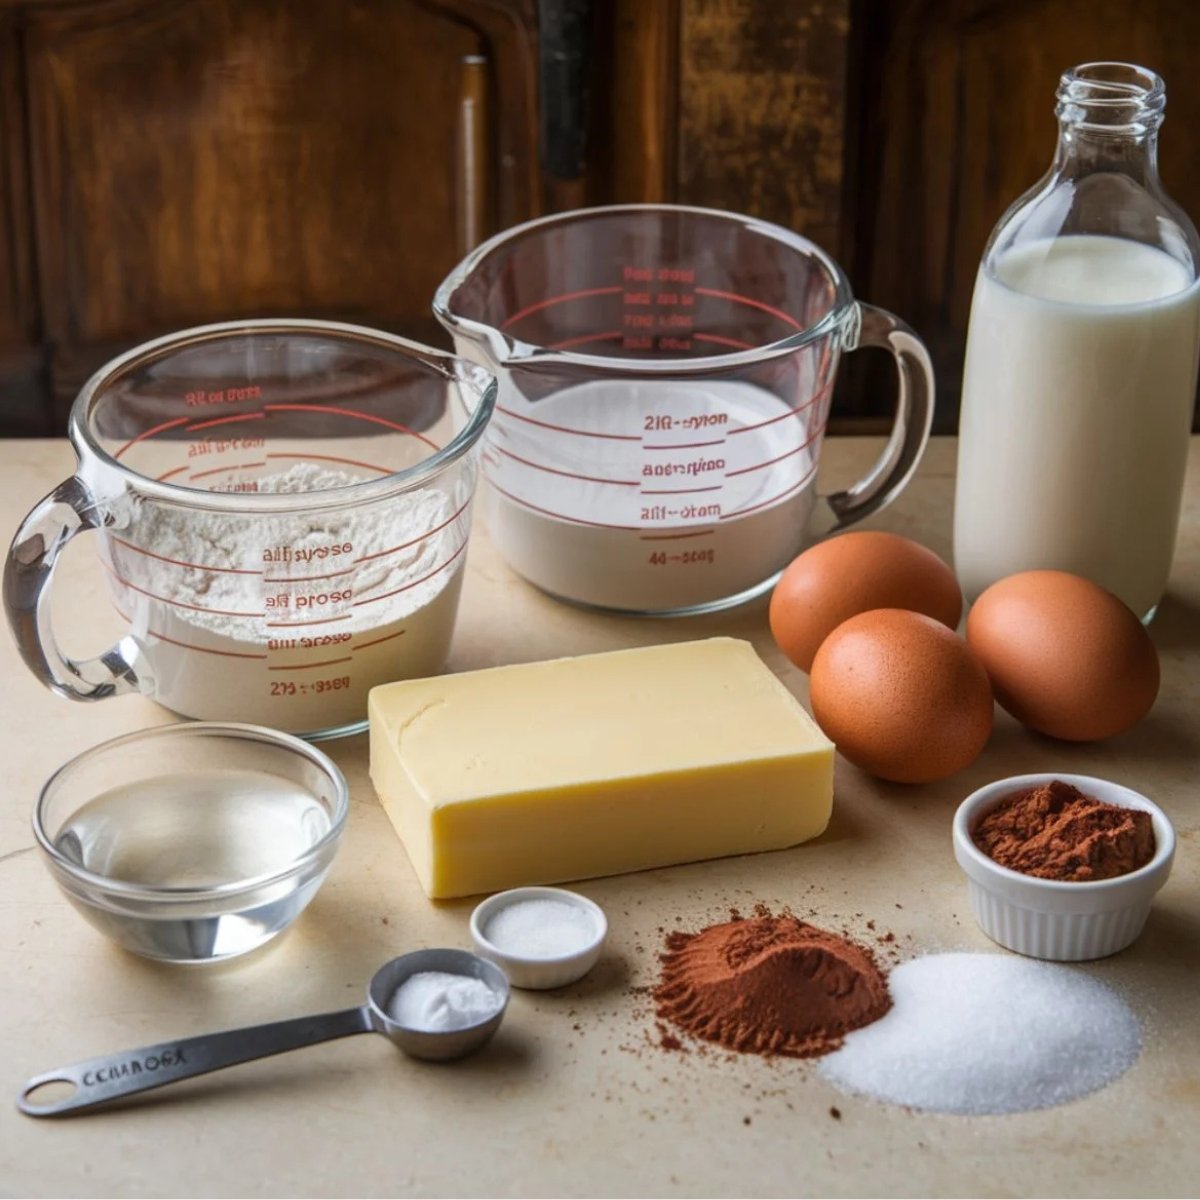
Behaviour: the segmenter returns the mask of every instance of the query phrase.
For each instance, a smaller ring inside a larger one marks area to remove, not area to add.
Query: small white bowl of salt
[[[601,908],[586,897],[564,889],[545,887],[522,887],[495,894],[475,907],[469,925],[476,952],[502,969],[513,987],[532,990],[546,990],[566,986],[582,978],[597,962],[607,931],[607,921]]]

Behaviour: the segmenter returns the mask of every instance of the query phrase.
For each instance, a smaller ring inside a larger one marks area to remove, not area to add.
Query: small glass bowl
[[[327,875],[349,812],[345,778],[327,755],[297,737],[249,724],[197,722],[154,727],[102,743],[66,763],[46,783],[35,807],[32,827],[52,875],[68,900],[94,927],[127,949],[149,958],[190,964],[228,958],[256,949],[287,927],[307,905]]]

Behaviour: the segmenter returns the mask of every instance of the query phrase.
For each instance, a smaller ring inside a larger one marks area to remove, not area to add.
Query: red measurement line
[[[726,479],[760,470],[798,454],[819,439],[824,431],[824,424],[806,440],[788,452],[766,461],[739,470],[726,472]]]
[[[212,427],[230,423],[261,419],[266,418],[266,413],[261,411],[226,416],[192,424],[187,427],[187,432],[193,432]]]
[[[269,656],[265,653],[261,654],[225,651],[199,646],[177,640],[151,628],[147,628],[146,633],[155,638],[186,649],[219,656],[252,659],[265,659]],[[129,624],[133,624],[132,619],[115,604],[113,606],[118,615]]]
[[[723,438],[711,441],[677,444],[644,444],[642,449],[649,450],[671,450],[704,447],[718,445],[723,445],[725,441],[724,436]]]
[[[465,538],[462,543],[447,560],[423,576],[389,592],[374,596],[354,602],[354,606],[366,605],[386,599],[415,587],[436,575],[452,564],[463,552],[468,544]]]
[[[633,525],[624,525],[591,521],[584,519],[571,517],[563,513],[535,505],[509,492],[497,484],[489,474],[489,481],[496,491],[524,508],[563,520],[569,523],[592,527],[638,531],[642,527]]]
[[[739,434],[771,425],[779,421],[794,417],[806,411],[826,396],[832,386],[832,382],[819,389],[808,401],[780,415],[752,425],[743,426],[730,430],[728,436]]]
[[[641,495],[673,495],[692,494],[722,490],[722,485],[716,485],[696,488],[678,489],[663,489],[657,490],[643,489]]]
[[[520,310],[503,321],[501,328],[507,328],[533,313],[564,302],[602,295],[619,294],[624,290],[621,285],[581,290],[566,293],[539,301]]]
[[[443,522],[418,537],[385,550],[358,557],[354,560],[355,564],[369,561],[392,554],[425,541],[434,534],[445,528],[465,512],[470,503],[469,498],[462,506]]]
[[[693,340],[727,346],[739,349],[754,349],[754,344],[737,339],[726,337],[721,335],[701,333],[692,333]]]
[[[624,336],[622,329],[600,333],[591,333],[573,337],[551,344],[548,348],[552,350],[559,350],[593,342],[620,339]]]
[[[340,658],[313,663],[306,663],[302,664],[269,666],[268,671],[283,671],[313,669],[342,663],[352,661],[350,656],[346,656]]]
[[[368,642],[360,643],[351,647],[352,651],[360,650],[383,643],[404,635],[407,631],[401,630],[397,632]]]
[[[182,472],[188,470],[187,464],[174,468],[158,476],[156,481],[165,481]]]
[[[265,612],[247,612],[222,610],[191,604],[157,595],[127,580],[112,567],[105,563],[101,563],[118,582],[138,593],[171,606],[196,611],[236,617],[263,617]]]
[[[314,404],[268,404],[264,406],[266,411],[320,412],[351,417],[367,422],[377,424],[415,437],[436,450],[442,449],[439,445],[423,434],[404,424],[382,417],[353,410]]]
[[[556,425],[519,414],[510,409],[497,404],[496,411],[512,417],[517,420],[540,427],[564,433],[610,440],[641,441],[640,435],[626,435],[595,432]]]
[[[352,567],[344,570],[316,576],[300,577],[266,576],[264,572],[264,584],[287,583],[303,583],[321,581],[354,573]]]
[[[719,519],[723,521],[752,512],[776,503],[802,487],[812,478],[816,471],[816,464],[813,468],[800,480],[781,493],[767,500],[755,505],[726,514],[722,514]]]
[[[696,294],[723,299],[749,306],[768,313],[792,326],[796,331],[805,328],[789,314],[753,298],[738,294],[704,287],[695,287]]]
[[[641,535],[640,540],[676,540],[700,537],[710,536],[716,531],[711,529],[694,532],[689,532],[673,534],[645,534]]]
[[[159,433],[186,423],[191,419],[188,417],[180,417],[151,428],[139,434],[129,441],[116,452],[113,457],[118,459],[130,448],[135,444],[143,440],[154,436]]]
[[[267,459],[289,459],[303,461],[316,460],[354,466],[375,471],[384,475],[392,473],[390,468],[386,468],[376,465],[344,457],[312,453],[302,454],[292,454],[281,452],[268,452]]]
[[[192,480],[195,480],[216,474],[224,473],[236,470],[247,470],[262,467],[266,465],[265,461],[254,462],[228,465],[228,466],[214,468],[199,472],[195,472],[188,477]]]
[[[348,619],[352,614],[346,613],[329,617],[293,622],[270,621],[266,622],[268,627],[304,627],[332,623]]]
[[[603,484],[610,484],[619,486],[638,487],[640,482],[596,477],[554,468],[522,457],[501,447],[496,447],[498,453],[532,468],[564,477]]]
[[[217,567],[175,559],[154,553],[113,535],[112,540],[121,546],[135,552],[172,565],[199,570],[212,572],[251,575],[263,575],[262,571],[249,569]]]

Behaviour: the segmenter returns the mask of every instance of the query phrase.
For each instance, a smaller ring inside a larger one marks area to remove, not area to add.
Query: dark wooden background
[[[1164,180],[1179,203],[1200,216],[1200,3],[1174,0],[597,0],[586,33],[587,122],[581,169],[549,171],[539,134],[539,26],[549,27],[533,0],[0,0],[0,434],[57,434],[81,380],[118,350],[188,324],[248,315],[336,316],[444,342],[428,311],[433,288],[474,239],[535,214],[585,203],[666,199],[750,212],[804,232],[840,256],[859,295],[902,314],[929,343],[939,372],[939,429],[953,429],[972,279],[987,235],[1005,206],[1044,171],[1054,146],[1054,85],[1064,67],[1101,57],[1139,61],[1166,76],[1169,102],[1161,143]],[[841,429],[880,429],[892,400],[890,382],[880,363],[852,362],[835,406]],[[541,0],[548,10],[569,12],[575,0]]]

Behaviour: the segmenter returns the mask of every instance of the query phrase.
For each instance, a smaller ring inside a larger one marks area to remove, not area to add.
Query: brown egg
[[[1021,723],[1042,733],[1065,740],[1086,741],[1109,737],[1134,725],[1150,710],[1157,696],[1160,674],[1156,648],[1135,614],[1116,596],[1086,579],[1062,571],[1036,570],[1007,577],[987,588],[971,608],[966,627],[967,640],[987,669],[998,702]]]
[[[961,637],[933,618],[906,610],[884,609],[862,613],[841,624],[822,644],[811,667],[810,698],[814,717],[844,757],[874,775],[899,783],[922,783],[942,779],[969,765],[982,752],[994,723],[992,693],[984,668]]]
[[[783,653],[802,670],[809,671],[821,642],[840,624],[851,617],[873,609],[898,608],[925,613],[953,630],[961,616],[962,596],[953,572],[936,554],[913,540],[887,532],[861,531],[844,534],[812,546],[790,564],[774,588],[768,617],[772,634]]]

